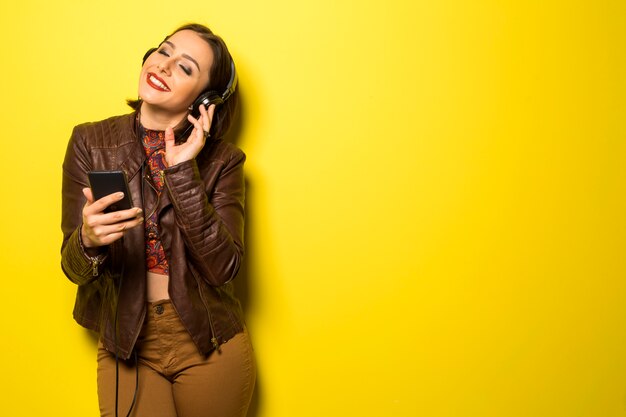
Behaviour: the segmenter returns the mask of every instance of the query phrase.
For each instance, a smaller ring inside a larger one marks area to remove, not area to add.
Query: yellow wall
[[[20,0],[0,5],[2,200],[0,211],[2,288],[0,414],[4,416],[96,416],[95,348],[89,336],[70,319],[75,289],[59,270],[61,161],[73,125],[127,111],[123,99],[134,96],[142,53],[179,24],[196,19],[213,27],[230,45],[240,74],[244,119],[238,144],[248,153],[249,207],[247,286],[247,313],[260,367],[254,417],[383,416],[626,417],[626,125],[626,4],[621,0],[588,1],[390,0],[377,2],[324,0],[308,1],[48,1]]]

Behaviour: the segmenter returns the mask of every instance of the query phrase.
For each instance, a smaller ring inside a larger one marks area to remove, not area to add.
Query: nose
[[[170,70],[172,61],[172,57],[164,57],[164,59],[159,62],[158,62],[156,66],[159,71],[168,75],[170,74]]]

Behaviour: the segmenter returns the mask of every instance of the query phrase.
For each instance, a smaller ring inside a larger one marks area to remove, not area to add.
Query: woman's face
[[[174,34],[161,44],[157,51],[151,54],[146,60],[141,70],[139,84],[139,96],[146,104],[167,112],[174,114],[186,112],[188,108],[209,83],[209,71],[213,63],[214,56],[209,44],[193,31],[189,30],[182,30]]]

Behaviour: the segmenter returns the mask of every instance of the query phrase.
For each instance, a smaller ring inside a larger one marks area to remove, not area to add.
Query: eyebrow
[[[193,58],[187,54],[184,54],[183,52],[182,56],[187,59],[191,61],[195,64],[199,71],[200,71],[200,68],[198,62]],[[165,43],[172,47],[174,49],[176,49],[176,46],[171,42],[166,40],[166,41],[162,42]]]

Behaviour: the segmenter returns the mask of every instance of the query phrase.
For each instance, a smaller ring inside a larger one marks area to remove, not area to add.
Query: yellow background
[[[243,110],[238,144],[247,152],[248,201],[247,264],[242,279],[248,320],[259,364],[259,379],[251,417],[366,416],[626,417],[626,154],[624,118],[626,111],[626,4],[622,1],[494,1],[482,0],[290,1],[18,1],[0,5],[2,200],[0,207],[2,299],[0,315],[1,416],[97,416],[95,345],[71,317],[75,289],[59,268],[61,164],[72,126],[126,112],[125,99],[135,96],[141,56],[175,27],[191,20],[207,24],[224,37],[235,57],[240,76]]]

